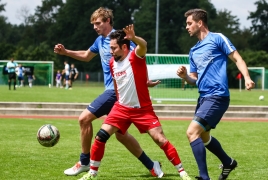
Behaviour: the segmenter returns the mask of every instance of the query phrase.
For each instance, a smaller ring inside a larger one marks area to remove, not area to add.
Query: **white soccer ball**
[[[260,102],[261,101],[264,100],[264,96],[262,95],[260,96],[259,97]]]
[[[55,146],[58,142],[60,138],[60,133],[58,129],[54,126],[50,124],[46,124],[42,126],[41,126],[38,131],[37,134],[37,139],[39,143],[43,146],[47,147],[51,147]]]

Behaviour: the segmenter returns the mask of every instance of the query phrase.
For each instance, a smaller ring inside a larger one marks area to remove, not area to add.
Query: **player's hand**
[[[255,87],[255,83],[249,78],[247,79],[245,79],[245,86],[247,90],[250,90],[254,88]]]
[[[56,45],[55,45],[54,49],[54,53],[60,54],[61,55],[65,55],[66,53],[66,49],[65,48],[62,44],[58,44]]]
[[[185,79],[187,75],[187,70],[185,66],[180,66],[178,69],[176,74],[177,74],[180,78]]]
[[[148,80],[147,83],[147,87],[154,87],[160,83],[162,82],[159,80],[152,82],[154,81]]]
[[[126,34],[125,39],[132,40],[135,36],[134,25],[132,24],[130,25],[129,25],[124,28],[123,29],[123,30]]]

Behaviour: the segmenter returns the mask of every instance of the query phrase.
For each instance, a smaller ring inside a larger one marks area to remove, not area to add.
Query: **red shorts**
[[[153,128],[161,126],[161,124],[159,120],[154,111],[152,106],[145,107],[139,108],[131,108],[120,105],[118,103],[115,103],[112,109],[107,117],[104,122],[104,124],[108,124],[114,126],[118,128],[120,133],[125,134],[125,133],[132,123],[136,126],[140,133],[145,133],[149,130]]]

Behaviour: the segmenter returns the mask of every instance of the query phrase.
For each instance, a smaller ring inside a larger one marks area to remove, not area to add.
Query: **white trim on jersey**
[[[221,33],[214,33],[217,34],[221,37],[222,37],[222,38],[227,45],[227,46],[231,52],[235,51],[235,50],[231,48],[230,44],[225,36]]]

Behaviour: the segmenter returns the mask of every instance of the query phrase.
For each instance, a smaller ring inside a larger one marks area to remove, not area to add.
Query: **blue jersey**
[[[227,62],[229,54],[236,50],[232,43],[223,34],[219,33],[215,33],[209,32],[203,40],[198,42],[195,46],[191,48],[189,55],[190,65],[190,72],[196,72],[198,75],[198,79],[196,83],[198,87],[199,91],[201,97],[205,97],[213,95],[224,96],[229,96],[228,82],[227,75]]]
[[[105,89],[114,89],[113,81],[110,69],[109,63],[112,56],[110,52],[110,38],[108,34],[106,37],[100,36],[96,39],[93,45],[89,48],[91,52],[95,53],[100,55],[101,61],[102,66],[104,75],[104,81]],[[132,42],[131,43],[131,47],[132,51],[134,49],[136,45]],[[110,32],[114,32],[115,31],[114,29]]]

